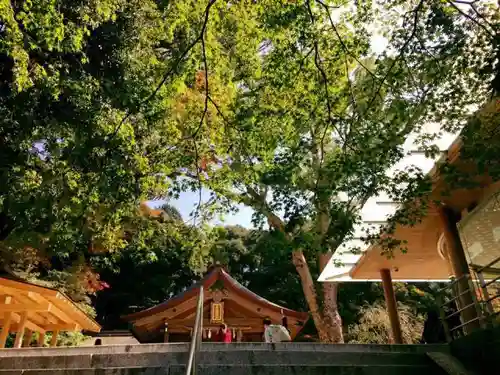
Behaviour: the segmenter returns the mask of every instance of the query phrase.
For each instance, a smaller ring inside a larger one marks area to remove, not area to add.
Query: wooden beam
[[[31,303],[17,303],[13,304],[0,304],[0,313],[13,312],[18,312],[18,313],[26,311],[33,312],[45,312],[50,310],[51,305],[48,303],[43,304]]]
[[[70,324],[64,323],[60,323],[62,324],[53,324],[47,325],[44,327],[46,332],[47,331],[77,331],[81,330],[81,328],[78,324],[74,323],[68,323]]]
[[[47,311],[54,315],[57,319],[66,323],[70,323],[75,321],[75,319],[74,319],[69,316],[58,307],[54,305],[52,298],[45,298],[44,296],[34,293],[28,293],[29,298],[37,303],[42,304],[47,304],[49,305],[49,309]]]
[[[263,327],[263,319],[259,318],[227,318],[223,321],[230,326],[254,326]],[[188,326],[194,324],[194,319],[173,319],[168,321],[169,327],[171,328],[175,326]],[[214,326],[218,327],[221,325],[217,323],[210,323],[210,319],[203,319],[203,327]]]
[[[251,312],[256,315],[259,315],[263,317],[268,316],[274,321],[281,321],[281,314],[278,312],[262,305],[257,305],[245,298],[236,293],[230,291],[227,299],[229,299],[233,302],[243,307],[246,311]],[[257,309],[258,308],[261,310],[257,311]]]
[[[29,319],[28,319],[25,325],[25,327],[33,331],[38,332],[44,332],[56,330],[61,331],[79,331],[83,328],[79,324],[75,323],[60,323],[52,324],[38,325],[34,323]],[[21,319],[21,315],[14,313],[9,313],[12,314],[12,322],[16,323],[18,324],[10,324],[10,332],[17,332],[19,328]]]
[[[26,311],[22,313],[21,314],[21,320],[19,324],[15,339],[14,348],[20,348],[22,344],[24,336],[26,325],[28,321],[28,317],[29,313]]]
[[[163,311],[147,317],[141,318],[132,323],[136,326],[141,326],[150,324],[154,324],[160,321],[168,320],[188,310],[196,308],[197,298],[197,294],[189,299],[175,306]],[[208,296],[205,296],[204,304],[209,300]]]
[[[59,292],[56,296],[47,297],[48,301],[53,303],[54,310],[51,310],[51,313],[56,316],[61,320],[71,323],[76,323],[84,329],[95,332],[99,332],[101,330],[101,326],[75,305],[75,303]]]
[[[52,347],[56,347],[57,345],[58,336],[59,332],[58,330],[54,330],[52,333],[51,341],[50,342],[50,346]]]
[[[25,327],[30,329],[34,331],[45,331],[45,329],[37,324],[28,319],[27,323],[26,321]],[[15,327],[15,331],[17,331],[19,325],[22,319],[21,315],[17,313],[12,312],[12,321],[17,324]],[[13,331],[13,327],[11,325],[11,332]]]
[[[11,291],[15,291],[15,295],[23,291],[26,292],[32,292],[48,296],[56,296],[58,293],[58,291],[26,282],[20,281],[16,281],[0,277],[0,287],[3,289],[8,289]]]
[[[246,326],[242,326],[240,327],[236,327],[236,329],[238,329],[246,333],[263,333],[263,328],[254,327]],[[171,332],[175,334],[191,334],[193,329],[192,327],[188,326],[179,326],[174,329]],[[212,330],[212,334],[218,332],[220,326],[216,326],[212,325],[213,326],[205,327],[204,330]],[[231,328],[229,329],[235,329],[233,328],[229,327]]]
[[[392,336],[394,343],[399,344],[403,343],[399,317],[397,309],[397,304],[392,282],[391,274],[389,269],[381,269],[380,272],[382,280],[386,304],[392,331]]]
[[[12,296],[8,295],[4,295],[0,296],[0,304],[4,305],[11,304],[13,301]]]
[[[44,311],[45,312],[34,312],[30,313],[30,322],[40,327],[46,324],[48,319],[53,319],[55,324],[59,322],[56,318]],[[35,293],[28,292],[30,293],[18,294],[17,293],[16,298],[19,302],[31,304],[32,303],[39,303],[38,299],[34,299],[29,297],[30,295],[34,295]],[[44,331],[43,327],[39,329],[39,328],[27,326],[27,327],[35,331],[40,331],[40,330]],[[39,296],[41,298],[40,301],[44,303],[50,303],[46,300],[42,298],[44,297]],[[47,314],[49,316],[43,316]]]
[[[49,304],[49,310],[45,312],[51,314],[44,318],[52,321],[48,326],[57,328],[64,331],[69,331],[80,330],[84,328],[86,329],[99,331],[100,327],[83,313],[74,306],[72,302],[66,299],[62,294],[55,297],[47,297],[34,293],[28,293],[27,296],[31,301],[42,304]],[[74,313],[66,311],[70,309],[77,309]],[[64,311],[61,307],[66,307],[66,305],[71,305]],[[47,327],[45,330],[50,331]]]

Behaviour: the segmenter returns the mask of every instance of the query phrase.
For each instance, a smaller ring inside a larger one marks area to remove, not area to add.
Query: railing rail
[[[199,288],[199,292],[196,311],[195,324],[193,328],[193,331],[189,348],[189,354],[188,361],[186,369],[186,375],[195,375],[196,371],[196,361],[197,355],[200,350],[201,346],[203,325],[203,312],[204,292],[203,286]]]
[[[475,298],[475,291],[469,274],[465,274],[460,277],[453,279],[443,288],[438,291],[438,302],[441,321],[443,325],[445,335],[448,342],[465,330],[469,329],[469,326],[473,324],[482,324],[484,320],[482,315],[477,305],[477,301]],[[450,328],[450,319],[459,315],[461,323]],[[463,321],[463,312],[469,311],[468,316],[468,320]],[[448,308],[453,308],[453,304],[457,307],[453,312],[447,312]],[[471,317],[470,309],[475,309],[475,317]],[[448,296],[451,291],[452,297]]]
[[[485,269],[492,268],[492,266],[498,263],[500,263],[500,257],[497,258],[493,260],[489,263],[483,266],[471,265],[471,268],[473,268],[475,272],[479,273],[484,271]]]
[[[485,280],[484,273],[492,273],[490,272],[493,268],[497,271],[499,269],[492,267],[500,262],[500,256],[486,265],[482,267],[472,267],[476,274],[481,288],[482,296],[482,301],[485,307],[486,312],[489,316],[491,322],[494,322],[494,318],[498,315],[499,311],[495,312],[492,302],[500,297],[500,293],[498,293],[491,295],[488,289],[488,286],[492,285],[500,280],[500,276],[495,277],[489,280]]]
[[[500,297],[500,293],[491,294],[488,289],[489,286],[500,281],[500,276],[489,276],[485,278],[485,273],[490,274],[492,269],[500,271],[500,268],[494,268],[495,264],[500,264],[500,256],[484,266],[472,265],[470,267],[475,273],[475,281],[468,273],[458,278],[451,280],[449,284],[438,292],[438,301],[440,316],[445,332],[447,340],[451,341],[456,334],[471,324],[479,324],[480,328],[488,325],[495,324],[495,319],[500,311],[495,311],[492,302]],[[461,319],[461,324],[455,326],[450,329],[448,320],[460,314]],[[475,317],[470,317],[469,313],[469,320],[464,320],[463,312],[470,309],[476,309]],[[456,310],[450,313],[446,313],[446,309],[453,301],[456,305]],[[479,288],[481,293],[475,293]],[[448,296],[451,291],[452,297]],[[464,295],[467,298],[463,299]]]

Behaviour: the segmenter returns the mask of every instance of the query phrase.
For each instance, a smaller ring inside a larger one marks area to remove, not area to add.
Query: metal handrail
[[[463,279],[467,279],[471,276],[467,273],[457,278],[452,276],[447,284],[447,285],[437,291],[439,293],[441,293],[445,291],[446,290],[450,289],[456,284]]]
[[[482,285],[482,287],[486,287],[493,284],[494,283],[499,281],[500,280],[500,276],[498,276],[493,279],[489,280],[488,282],[484,282]]]
[[[196,371],[196,356],[200,349],[201,345],[203,321],[203,310],[204,292],[203,287],[200,287],[199,292],[196,311],[195,323],[189,349],[189,354],[187,366],[186,371],[186,375],[194,375]]]
[[[474,271],[477,281],[472,278],[470,274],[465,274],[458,278],[454,279],[443,288],[438,291],[438,301],[440,317],[444,328],[447,341],[452,341],[452,332],[457,332],[461,329],[472,323],[479,322],[479,326],[483,328],[489,325],[497,324],[494,318],[500,314],[500,311],[494,311],[492,301],[500,297],[500,292],[492,296],[488,290],[489,286],[500,281],[500,275],[485,281],[484,273],[497,263],[500,263],[500,256],[484,266],[480,266],[472,264],[470,267]],[[457,315],[461,315],[462,324],[450,329],[448,323],[448,319]],[[474,307],[478,316],[474,318],[464,321],[465,317],[461,313]],[[457,310],[447,315],[444,308],[453,302],[457,303]],[[463,307],[463,300],[460,304],[461,297],[470,293],[470,301]],[[457,282],[465,278],[469,287],[458,288]],[[450,289],[453,293],[453,298],[448,298],[445,294]],[[480,298],[476,294],[476,288],[480,288],[482,292]],[[462,332],[462,334],[467,334],[467,332]]]
[[[467,289],[462,292],[458,294],[452,298],[445,300],[444,301],[441,305],[442,306],[448,305],[449,303],[454,302],[462,296],[468,293],[470,293],[470,291],[471,290]]]
[[[460,332],[459,329],[463,328],[475,322],[479,322],[480,326],[484,326],[485,317],[484,317],[480,307],[481,302],[478,301],[476,297],[476,291],[470,274],[467,273],[462,275],[461,277],[452,279],[446,286],[438,291],[438,303],[440,316],[445,332],[446,338],[448,342],[452,340],[452,333],[456,332]],[[462,320],[462,324],[452,328],[448,324],[448,319],[458,315],[462,316],[462,312],[470,309],[475,308],[477,316],[466,321]],[[445,311],[445,306],[453,302],[457,303],[457,310],[447,315]],[[465,305],[460,304],[461,297],[469,294],[471,301]],[[444,292],[450,289],[454,295],[451,299],[447,299]],[[456,283],[461,280],[466,280],[466,285],[461,288]]]
[[[475,270],[482,292],[482,302],[486,309],[486,311],[489,316],[490,323],[494,323],[494,320],[498,312],[495,312],[492,302],[496,299],[500,297],[500,292],[494,295],[490,295],[488,288],[491,285],[499,281],[500,279],[500,275],[491,279],[487,281],[484,276],[483,272],[487,272],[491,270],[493,265],[500,262],[500,256],[484,266],[480,267],[475,266],[476,272]]]
[[[500,257],[497,258],[493,260],[489,263],[484,266],[477,267],[479,266],[475,265],[472,265],[472,266],[477,269],[474,269],[475,272],[479,273],[488,268],[489,268],[495,264],[500,262]]]

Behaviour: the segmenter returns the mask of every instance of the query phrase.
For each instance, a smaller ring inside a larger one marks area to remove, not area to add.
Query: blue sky
[[[251,221],[253,210],[243,205],[238,205],[239,211],[233,214],[228,214],[220,219],[214,220],[213,224],[234,225],[240,225],[247,228],[252,228],[254,227]],[[195,210],[199,202],[199,191],[193,192],[189,191],[181,194],[179,199],[170,201],[171,204],[179,210],[184,220],[188,220],[190,217],[190,213]],[[202,198],[203,202],[208,201],[210,195],[208,189],[202,189]],[[149,201],[150,205],[155,207],[163,205],[166,201],[165,200]]]

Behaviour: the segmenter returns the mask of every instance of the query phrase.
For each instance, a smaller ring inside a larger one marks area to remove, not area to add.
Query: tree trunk
[[[341,317],[338,310],[337,297],[339,283],[326,282],[323,284],[324,304],[323,311],[324,323],[325,327],[329,330],[331,338],[331,342],[336,343],[344,343],[342,321]]]
[[[338,283],[328,282],[323,282],[323,310],[324,324],[328,327],[333,343],[344,343],[342,323],[342,320],[338,310],[337,295],[338,297]],[[332,252],[328,252],[319,254],[319,267],[321,273],[325,269],[333,254]]]
[[[338,312],[337,299],[337,286],[333,283],[326,283],[323,289],[325,298],[323,311],[321,311],[318,301],[317,291],[306,260],[302,251],[298,250],[292,253],[293,263],[300,277],[304,295],[308,305],[321,342],[330,343],[343,343],[342,326],[340,316]]]
[[[301,281],[302,289],[315,325],[321,342],[330,343],[343,343],[342,321],[338,309],[337,298],[338,284],[332,283],[325,283],[323,287],[323,293],[324,301],[322,310],[318,301],[318,294],[306,259],[301,249],[292,252],[292,260]],[[270,227],[282,232],[287,238],[291,237],[285,232],[285,226],[282,220],[267,207],[265,200],[258,192],[247,186],[247,192],[253,201],[245,203],[254,208],[266,216]],[[318,217],[317,230],[321,238],[327,233],[330,222],[326,207],[319,200],[317,209],[321,212]],[[318,254],[318,259],[321,272],[325,268],[332,255],[332,251],[325,254]]]

